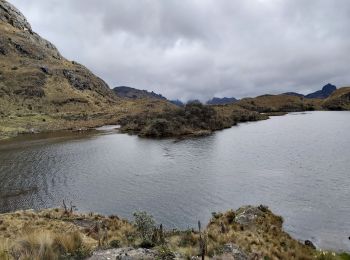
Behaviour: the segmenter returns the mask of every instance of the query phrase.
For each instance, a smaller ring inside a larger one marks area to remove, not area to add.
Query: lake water
[[[350,147],[350,112],[311,112],[274,117],[269,120],[242,124],[206,137],[176,141],[172,139],[160,140],[145,139],[118,133],[110,128],[90,133],[61,133],[23,137],[0,143],[0,212],[29,208],[36,209],[61,205],[63,199],[74,202],[80,211],[91,211],[107,214],[116,214],[131,219],[132,213],[137,210],[149,211],[159,223],[163,223],[169,228],[180,228],[195,227],[198,220],[207,223],[213,211],[222,211],[248,204],[266,204],[276,213],[282,215],[285,220],[284,228],[295,238],[303,240],[310,239],[322,248],[350,251]]]

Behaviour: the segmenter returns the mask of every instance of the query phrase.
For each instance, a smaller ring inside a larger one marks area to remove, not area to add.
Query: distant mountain
[[[282,95],[293,96],[300,97],[304,97],[304,95],[299,93],[293,92],[285,92],[287,93],[282,93]]]
[[[325,99],[329,97],[333,92],[337,90],[336,86],[333,85],[329,83],[323,87],[322,90],[317,91],[309,94],[304,97],[307,98],[312,98]]]
[[[191,99],[193,100],[188,100],[186,104],[202,104],[202,102],[200,100],[196,99]]]
[[[225,97],[223,98],[219,98],[216,97],[212,98],[213,99],[207,101],[206,104],[211,105],[218,105],[231,104],[237,102],[237,99],[233,97],[229,98]]]
[[[181,100],[177,99],[176,100],[172,100],[170,101],[171,103],[176,105],[182,107],[185,105]]]
[[[166,100],[166,98],[160,94],[157,94],[152,91],[150,92],[146,90],[140,90],[138,89],[125,86],[121,86],[119,87],[115,87],[113,90],[118,97],[125,98],[136,99],[149,98],[153,99]]]

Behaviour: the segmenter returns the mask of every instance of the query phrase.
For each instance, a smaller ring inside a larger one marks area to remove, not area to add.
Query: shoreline
[[[112,125],[119,126],[118,131],[123,134],[136,135],[143,138],[157,139],[168,138],[175,138],[179,140],[194,137],[208,136],[218,131],[231,128],[236,125],[241,123],[261,121],[270,119],[270,117],[283,116],[293,113],[322,112],[328,111],[329,112],[338,112],[335,110],[318,110],[310,111],[304,110],[306,111],[272,112],[259,113],[254,111],[248,111],[248,113],[255,113],[258,115],[253,118],[243,118],[242,120],[238,119],[229,124],[217,129],[206,129],[188,130],[187,132],[175,134],[161,136],[145,135],[140,133],[140,129],[136,131],[132,128],[129,129],[127,123],[123,123],[124,117],[119,116],[113,119],[103,120],[91,120],[75,122],[75,125],[70,122],[66,122],[67,126],[59,125],[59,127],[49,128],[46,126],[42,128],[35,128],[23,130],[14,129],[14,131],[2,132],[0,128],[0,144],[4,141],[12,141],[19,137],[31,136],[35,136],[39,134],[53,134],[63,132],[71,133],[78,132],[87,132],[97,130],[102,127]],[[343,112],[347,110],[339,110]]]
[[[283,230],[283,218],[274,214],[265,206],[244,206],[236,210],[230,210],[224,213],[212,213],[212,217],[208,224],[202,225],[198,228],[194,228],[186,230],[165,230],[160,224],[156,224],[151,216],[144,212],[136,212],[134,223],[114,215],[106,216],[94,213],[76,213],[73,205],[66,205],[61,208],[37,210],[22,210],[0,214],[0,254],[11,258],[15,253],[19,254],[23,253],[20,242],[30,238],[32,242],[37,239],[43,243],[51,241],[54,245],[56,237],[62,238],[62,231],[67,236],[79,237],[79,246],[69,253],[74,256],[79,252],[84,251],[84,259],[104,259],[99,257],[106,256],[111,254],[115,257],[126,251],[130,254],[134,253],[146,259],[153,259],[164,254],[171,258],[158,258],[162,259],[188,259],[188,257],[196,257],[201,255],[201,243],[205,244],[205,254],[208,259],[234,259],[226,257],[244,257],[239,259],[273,259],[277,256],[281,259],[348,259],[349,254],[330,252],[317,249],[311,241],[299,242]],[[60,254],[67,254],[67,252],[57,251],[53,248],[53,253]],[[66,237],[67,242],[73,238]],[[46,238],[42,241],[43,233]],[[321,258],[326,256],[330,258]]]

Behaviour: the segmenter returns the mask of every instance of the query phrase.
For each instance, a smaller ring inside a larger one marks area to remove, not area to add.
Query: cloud
[[[346,0],[244,0],[184,0],[180,1],[146,0],[103,0],[57,0],[45,1],[9,0],[25,14],[35,31],[54,43],[67,58],[81,62],[107,81],[111,87],[125,85],[143,89],[153,90],[172,99],[179,98],[185,100],[197,98],[205,100],[215,96],[233,96],[237,97],[254,96],[266,93],[279,93],[289,91],[305,93],[317,89],[329,82],[342,86],[350,83],[350,75],[347,68],[350,63],[350,35],[347,28],[350,23],[350,2]]]

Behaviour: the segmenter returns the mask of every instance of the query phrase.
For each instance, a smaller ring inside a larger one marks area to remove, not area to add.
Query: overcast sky
[[[204,100],[214,96],[222,97],[227,96],[241,97],[290,91],[305,93],[318,89],[328,82],[334,83],[338,86],[350,85],[350,0],[174,0],[10,0],[28,19],[35,31],[55,44],[66,58],[80,62],[106,81],[112,87],[124,85],[142,89],[153,90],[171,99],[180,99],[185,100],[197,98]]]

